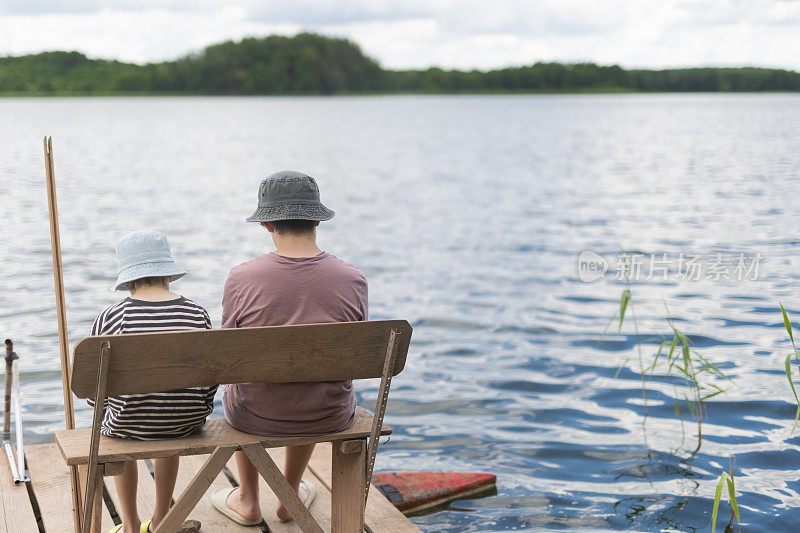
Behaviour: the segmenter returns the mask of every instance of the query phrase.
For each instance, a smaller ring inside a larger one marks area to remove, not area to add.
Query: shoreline
[[[334,98],[407,96],[534,96],[571,95],[800,95],[800,91],[782,90],[747,91],[650,91],[615,89],[599,89],[595,90],[533,91],[473,91],[455,92],[389,91],[385,92],[377,91],[342,92],[333,94],[301,92],[236,94],[232,93],[174,92],[106,92],[91,93],[69,92],[58,93],[46,92],[0,92],[0,99],[12,99],[35,98],[39,99],[54,98],[192,98],[200,97],[207,98],[313,98],[317,97]]]

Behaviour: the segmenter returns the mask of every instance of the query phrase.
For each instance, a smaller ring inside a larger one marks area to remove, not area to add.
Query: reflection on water
[[[168,234],[177,260],[191,273],[174,287],[208,308],[218,327],[222,285],[230,267],[271,248],[263,231],[242,221],[252,210],[259,180],[276,169],[295,168],[318,177],[324,201],[338,212],[320,231],[321,247],[360,266],[369,279],[372,318],[407,318],[416,328],[406,371],[395,380],[387,420],[396,432],[378,457],[378,469],[491,471],[499,475],[497,496],[457,501],[446,511],[413,518],[424,531],[703,531],[709,527],[715,481],[734,453],[742,521],[753,531],[794,531],[800,505],[800,433],[788,437],[794,410],[781,365],[789,348],[776,301],[782,301],[791,315],[800,317],[800,301],[794,291],[800,269],[797,234],[800,216],[790,203],[798,194],[800,97],[792,95],[475,96],[471,97],[0,99],[0,336],[14,338],[21,360],[27,443],[45,442],[63,423],[41,142],[45,133],[54,137],[70,339],[87,335],[94,316],[118,297],[107,290],[114,273],[114,243],[132,228],[152,228]],[[758,280],[642,281],[633,284],[644,356],[651,357],[666,330],[663,298],[678,325],[709,360],[722,364],[735,383],[728,392],[709,401],[702,448],[694,455],[696,428],[687,412],[683,424],[673,411],[680,380],[656,375],[648,378],[646,425],[633,328],[604,333],[624,287],[611,269],[601,281],[585,284],[576,276],[579,253],[590,249],[612,263],[621,249],[644,254],[762,253],[763,261]],[[378,383],[360,383],[360,402],[370,408]],[[91,412],[78,401],[77,423],[88,426]]]

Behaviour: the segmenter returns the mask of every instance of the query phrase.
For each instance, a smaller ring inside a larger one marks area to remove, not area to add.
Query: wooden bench
[[[211,454],[153,533],[173,533],[185,519],[237,449],[244,452],[304,532],[323,532],[264,449],[331,441],[331,531],[353,533],[363,531],[365,507],[379,436],[391,433],[382,423],[392,377],[403,370],[413,328],[404,320],[325,324],[100,336],[85,337],[75,345],[71,381],[72,391],[80,398],[96,398],[92,428],[56,432],[56,441],[67,465],[89,465],[82,512],[77,508],[81,533],[100,532],[103,476],[122,474],[125,461],[163,457]],[[182,388],[246,382],[280,383],[330,381],[381,377],[375,416],[360,408],[352,425],[343,432],[313,436],[263,437],[236,431],[223,419],[209,420],[201,430],[188,438],[153,441],[137,441],[100,436],[103,399],[109,396],[165,391]]]

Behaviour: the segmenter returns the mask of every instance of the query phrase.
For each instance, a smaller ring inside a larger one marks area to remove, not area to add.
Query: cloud
[[[210,13],[178,13],[161,9],[137,11],[120,11],[104,10],[89,14],[58,14],[31,16],[0,17],[0,55],[17,55],[48,50],[78,50],[91,57],[117,59],[124,61],[142,63],[176,58],[214,43],[230,39],[239,39],[253,34],[292,33],[299,31],[299,27],[278,25],[266,26],[249,22],[236,8],[226,7]]]
[[[5,0],[0,6],[0,13],[7,15],[35,16],[40,15],[69,15],[98,13],[111,10],[128,11],[148,11],[156,9],[177,12],[189,11],[194,12],[207,12],[219,9],[220,3],[206,0],[193,0],[189,2],[174,0],[116,0],[112,1],[104,0]]]
[[[346,2],[331,0],[295,0],[291,2],[282,1],[234,0],[223,2],[204,0],[121,0],[6,0],[0,8],[0,12],[9,15],[60,15],[77,14],[82,15],[110,11],[140,11],[161,10],[180,13],[208,14],[217,12],[222,6],[233,6],[243,10],[252,21],[268,24],[284,24],[311,25],[347,23],[417,17],[431,14],[431,3],[418,0],[407,0],[400,2],[381,0],[350,0]]]
[[[389,68],[423,68],[434,65],[450,68],[489,68],[532,63],[539,60],[588,61],[632,67],[661,67],[705,65],[760,65],[800,69],[800,0],[494,0],[490,5],[484,0],[306,0],[286,1],[230,0],[224,3],[206,0],[70,0],[5,0],[0,6],[0,54],[19,54],[52,49],[77,49],[93,57],[110,57],[139,62],[173,59],[219,41],[275,33],[291,34],[306,30],[353,38],[367,52]]]
[[[389,22],[433,17],[436,13],[436,1],[407,0],[401,1],[373,0],[352,0],[345,2],[338,0],[297,0],[289,2],[250,2],[247,9],[251,19],[270,24],[279,23],[290,23],[304,26],[337,25],[380,21]]]

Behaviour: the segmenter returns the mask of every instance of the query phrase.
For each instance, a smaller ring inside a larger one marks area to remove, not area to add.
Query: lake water
[[[273,249],[265,231],[243,222],[254,207],[259,180],[277,169],[299,169],[318,177],[324,200],[338,215],[320,228],[321,247],[361,268],[370,281],[371,318],[408,318],[415,330],[406,370],[394,381],[387,419],[396,432],[378,456],[377,470],[484,470],[498,474],[498,494],[484,499],[457,501],[448,510],[412,519],[425,531],[708,531],[716,480],[734,453],[737,494],[746,531],[797,531],[800,502],[800,430],[790,437],[795,405],[782,366],[790,347],[777,302],[800,320],[799,255],[800,95],[579,95],[308,98],[190,98],[0,99],[0,336],[14,338],[20,360],[26,442],[45,443],[64,424],[41,141],[45,134],[54,138],[70,340],[87,335],[96,313],[120,298],[108,290],[114,275],[114,245],[132,229],[153,228],[168,234],[177,260],[191,273],[174,288],[207,307],[219,327],[222,285],[231,266]],[[620,334],[610,324],[625,285],[615,267],[622,248],[647,265],[631,284],[644,363],[652,361],[658,337],[670,335],[666,309],[700,354],[721,366],[731,379],[728,391],[709,400],[701,447],[696,453],[696,427],[685,405],[684,425],[675,413],[674,399],[685,394],[685,383],[659,369],[647,381],[647,422],[631,311]],[[580,280],[577,265],[582,251],[593,251],[609,264],[608,271],[592,284]],[[372,409],[377,383],[367,381],[359,386],[360,404]],[[88,426],[91,412],[78,401],[77,423]],[[679,268],[685,259],[701,265],[700,276]],[[719,531],[727,522],[729,507],[721,505]],[[725,267],[744,257],[746,272]]]

